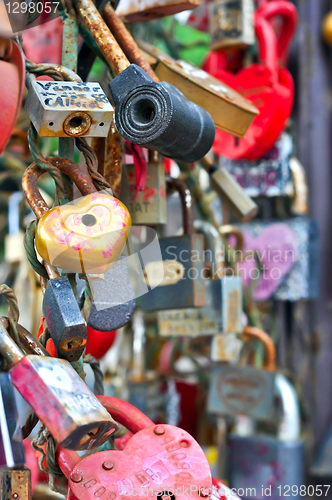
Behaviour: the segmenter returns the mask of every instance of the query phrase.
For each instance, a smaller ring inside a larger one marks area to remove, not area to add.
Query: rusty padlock
[[[23,176],[22,185],[23,191],[28,203],[38,218],[35,242],[38,253],[47,263],[73,273],[83,273],[100,274],[106,272],[122,253],[131,225],[131,220],[129,212],[122,202],[105,192],[97,192],[90,177],[76,164],[67,159],[59,158],[49,158],[48,160],[62,172],[69,176],[77,186],[84,198],[50,210],[37,188],[37,179],[46,172],[33,163],[27,168]]]
[[[105,410],[90,390],[67,361],[56,358],[33,355],[24,356],[22,352],[9,335],[4,323],[0,320],[0,353],[11,367],[10,372],[11,381],[16,388],[33,409],[40,420],[44,423],[58,443],[67,448],[81,450],[97,447],[104,443],[118,427],[110,415]]]
[[[119,496],[132,500],[138,495],[152,496],[158,499],[173,498],[184,500],[189,495],[197,500],[204,496],[205,491],[211,491],[212,481],[210,467],[202,449],[189,433],[179,428],[171,425],[156,425],[140,411],[130,404],[116,398],[104,396],[98,396],[99,400],[118,422],[125,426],[133,435],[127,442],[122,451],[102,451],[87,457],[79,461],[78,455],[58,448],[57,455],[59,466],[68,479],[69,487],[69,496],[74,495],[78,500],[113,499]]]

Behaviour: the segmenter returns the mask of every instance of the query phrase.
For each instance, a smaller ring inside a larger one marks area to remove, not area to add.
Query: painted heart
[[[243,229],[244,241],[243,251],[244,255],[244,260],[238,263],[239,272],[246,287],[248,287],[253,279],[258,281],[253,294],[254,299],[260,301],[268,300],[274,293],[289,273],[296,262],[297,256],[297,251],[296,236],[293,230],[285,223],[275,223],[267,226],[257,238],[247,229]],[[261,267],[261,275],[255,261],[254,251]]]
[[[216,382],[217,393],[220,400],[231,413],[240,414],[245,414],[258,407],[262,402],[266,394],[267,386],[267,382],[260,372],[260,371],[250,368],[240,369],[229,367],[223,370],[222,370]]]
[[[91,500],[99,499],[103,500],[134,499],[138,497],[147,497],[156,500],[185,500],[189,496],[197,500],[201,500],[198,489],[209,490],[212,486],[212,479],[209,465],[203,451],[196,441],[185,431],[174,426],[163,424],[146,428],[136,433],[128,442],[122,451],[102,451],[84,458],[76,465],[71,474],[69,481],[70,488],[76,497]]]

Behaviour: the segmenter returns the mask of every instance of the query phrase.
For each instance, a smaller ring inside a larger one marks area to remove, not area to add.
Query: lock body
[[[28,355],[22,358],[10,371],[11,379],[15,387],[31,406],[41,421],[46,425],[57,442],[65,448],[81,450],[97,447],[104,443],[118,427],[110,415],[99,402],[68,362],[57,358],[49,358],[32,355]]]
[[[24,465],[25,461],[24,451],[22,438],[15,398],[13,386],[8,373],[0,373],[0,411],[1,415],[0,438],[0,472],[4,466],[5,468],[10,468]]]
[[[126,166],[127,180],[126,183],[123,175],[123,184],[125,184],[121,190],[122,194],[122,200],[128,208],[130,212],[133,225],[143,225],[166,224],[167,220],[166,199],[165,168],[164,163],[160,161],[154,162],[149,161],[147,165],[147,176],[144,190],[139,192],[136,199],[134,196],[135,178],[135,167],[131,164]]]
[[[239,491],[239,488],[243,488],[244,494],[241,498],[250,499],[257,499],[262,498],[262,490],[263,495],[274,500],[280,499],[287,492],[289,485],[294,499],[301,499],[300,487],[306,484],[303,465],[305,458],[303,441],[297,440],[287,442],[283,442],[272,436],[261,436],[243,437],[230,434],[228,442],[229,448],[229,480],[232,487]],[[296,494],[296,487],[299,489]]]
[[[82,316],[73,291],[67,277],[59,277],[48,281],[45,290],[43,302],[43,313],[55,347],[58,357],[72,361],[78,360],[83,353],[87,339],[87,328],[86,323]]]
[[[132,64],[109,83],[115,110],[115,119],[117,127],[122,136],[129,141],[153,149],[170,158],[188,162],[197,161],[211,149],[213,143],[215,132],[214,122],[209,113],[199,106],[185,98],[183,94],[174,86],[167,83],[156,83],[138,66]]]
[[[55,81],[48,82],[40,81],[32,81],[29,91],[26,103],[26,110],[39,135],[43,137],[107,137],[113,117],[113,108],[98,83],[67,82]]]
[[[88,326],[98,331],[107,332],[118,329],[125,325],[129,321],[135,310],[136,306],[135,293],[129,281],[129,273],[126,256],[120,256],[110,269],[105,273],[103,280],[93,281],[89,282],[93,298],[93,302],[88,320]],[[82,290],[80,302],[81,307],[83,307],[84,301],[84,290]]]
[[[212,373],[212,379],[209,392],[207,406],[208,412],[221,416],[233,415],[245,415],[255,419],[270,422],[275,415],[274,391],[275,385],[275,373],[267,370],[260,370],[250,367],[222,365],[215,364]]]
[[[105,272],[121,254],[124,247],[131,223],[130,214],[124,205],[117,199],[107,194],[101,193],[93,193],[82,198],[77,202],[54,208],[45,213],[38,222],[35,240],[37,250],[43,259],[50,264],[71,272],[93,273],[98,274]]]
[[[2,500],[11,500],[15,499],[26,500],[32,500],[31,475],[31,471],[26,467],[22,466],[21,468],[15,469],[4,468],[0,468],[0,496]]]
[[[222,333],[238,333],[242,331],[242,285],[240,277],[229,277],[225,276],[220,279],[204,279],[206,290],[206,306],[194,309],[160,311],[157,315],[158,327],[159,334],[163,336],[177,336],[186,335],[190,336],[215,335]]]
[[[206,301],[206,295],[204,282],[202,276],[204,240],[202,235],[193,234],[188,236],[186,234],[180,237],[170,237],[159,239],[162,262],[149,262],[149,255],[146,255],[145,264],[145,270],[147,278],[147,283],[150,288],[149,292],[139,298],[138,302],[141,308],[146,311],[170,309],[175,309],[191,307],[201,307],[205,305]],[[162,266],[163,268],[162,273],[164,277],[160,284],[155,286],[154,278]]]
[[[211,3],[208,8],[209,16],[209,29],[211,37],[211,50],[224,50],[229,49],[231,50],[242,49],[255,44],[254,19],[254,5],[253,0],[218,0]]]

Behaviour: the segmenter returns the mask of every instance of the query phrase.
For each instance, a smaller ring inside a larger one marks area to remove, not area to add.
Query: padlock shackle
[[[243,234],[240,229],[236,226],[231,224],[226,224],[219,227],[219,231],[221,235],[227,239],[230,236],[235,236],[236,238],[236,247],[235,247],[237,251],[242,251],[244,246],[244,238]]]
[[[39,220],[49,209],[37,186],[37,181],[40,176],[46,173],[46,171],[39,168],[36,163],[31,163],[25,171],[22,178],[22,190],[29,205]],[[58,167],[60,171],[68,176],[78,188],[83,196],[96,192],[96,189],[89,175],[85,172],[75,163],[65,158],[53,157],[46,158],[53,166]]]
[[[96,396],[99,401],[117,422],[121,424],[133,433],[135,433],[146,428],[147,427],[155,425],[153,421],[151,420],[138,409],[129,403],[114,397],[104,396]]]
[[[24,355],[12,338],[10,336],[4,324],[5,323],[0,322],[0,353],[11,366],[15,366],[18,363],[23,359]]]
[[[280,34],[277,41],[278,49],[278,56],[282,66],[287,64],[289,48],[291,41],[297,28],[298,16],[297,10],[294,4],[287,0],[275,0],[271,2],[265,2],[261,7],[257,9],[257,13],[269,21],[277,16],[282,18],[282,25]]]
[[[308,187],[306,173],[304,168],[297,158],[293,157],[289,161],[289,167],[291,175],[293,182],[294,190],[294,194],[291,205],[291,212],[295,215],[303,215],[307,214],[309,210],[308,203]]]
[[[113,35],[119,44],[124,53],[130,62],[139,66],[156,82],[160,81],[151,67],[142,55],[134,39],[120,18],[116,14],[109,1],[105,6],[102,12],[102,16]]]
[[[247,326],[244,329],[241,337],[244,341],[253,339],[260,340],[263,344],[265,348],[266,352],[266,360],[264,364],[264,369],[271,371],[276,371],[276,354],[274,342],[268,334],[262,330],[256,327]]]
[[[278,56],[277,41],[276,36],[272,27],[266,19],[265,19],[256,12],[255,11],[254,20],[256,37],[257,37],[259,45],[259,61],[263,64],[271,71],[274,82],[278,82]]]
[[[51,356],[48,352],[36,338],[27,330],[22,326],[18,324],[17,326],[17,330],[20,342],[25,354],[29,354],[45,356]],[[10,325],[7,317],[4,316],[0,318],[0,325],[1,323],[8,332],[8,330]]]
[[[82,23],[96,43],[107,61],[115,73],[117,75],[129,67],[130,63],[120,47],[118,43],[106,24],[101,15],[91,0],[73,0],[73,4],[79,16]]]
[[[171,177],[166,177],[166,183],[168,187],[175,190],[179,193],[182,207],[183,220],[184,234],[189,235],[194,235],[194,217],[192,201],[192,197],[189,189],[186,184],[182,181]]]
[[[195,232],[201,233],[204,237],[208,244],[208,249],[212,250],[213,254],[213,260],[212,264],[215,266],[213,275],[210,277],[215,278],[222,278],[223,274],[224,266],[224,259],[218,261],[217,257],[222,255],[224,258],[223,251],[223,246],[220,234],[216,228],[210,223],[206,221],[200,220],[194,220],[194,226]]]

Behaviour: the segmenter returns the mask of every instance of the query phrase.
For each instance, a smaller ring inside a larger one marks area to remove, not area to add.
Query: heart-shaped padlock
[[[215,153],[233,159],[245,158],[251,160],[259,159],[271,148],[284,128],[292,109],[294,93],[294,84],[291,76],[285,68],[278,68],[277,55],[277,42],[273,29],[266,20],[256,13],[255,18],[255,29],[259,44],[259,53],[260,59],[263,63],[254,64],[243,69],[235,75],[226,72],[218,71],[218,78],[253,102],[260,112],[249,128],[244,138],[237,138],[221,130],[217,130],[214,145]]]
[[[116,398],[102,396],[98,396],[99,400],[115,419],[135,434],[128,440],[122,451],[102,451],[89,456],[79,461],[72,453],[59,447],[57,456],[59,465],[69,480],[69,498],[72,494],[79,500],[94,500],[99,497],[103,500],[120,498],[133,499],[138,496],[151,496],[160,500],[184,499],[188,495],[198,500],[205,496],[209,496],[212,486],[212,479],[209,465],[202,449],[190,434],[180,428],[167,424],[156,425],[141,412],[130,404]]]
[[[62,172],[69,176],[77,186],[84,197],[68,204],[49,209],[37,188],[37,179],[46,172],[33,163],[27,168],[22,178],[22,188],[28,203],[38,218],[35,240],[37,251],[44,260],[50,264],[70,272],[99,274],[107,271],[122,253],[131,225],[131,220],[129,212],[123,203],[105,192],[97,192],[90,177],[76,164],[67,159],[59,158],[49,158],[48,160]]]
[[[4,41],[6,45],[4,57],[0,61],[0,107],[1,111],[0,134],[0,154],[3,152],[10,138],[18,117],[22,102],[25,85],[25,64],[22,52],[18,44],[12,40]]]

